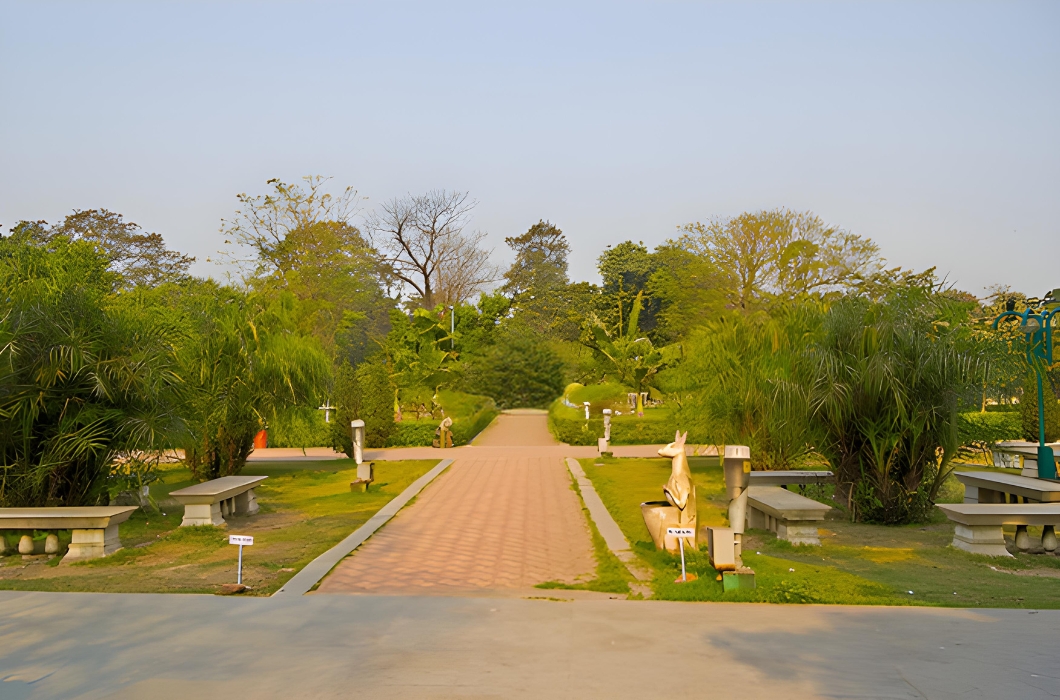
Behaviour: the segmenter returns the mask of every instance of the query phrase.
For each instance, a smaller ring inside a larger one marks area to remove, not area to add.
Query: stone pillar
[[[1047,552],[1054,552],[1057,548],[1057,540],[1053,525],[1043,526],[1042,541],[1042,547]]]
[[[119,537],[118,524],[113,524],[104,529],[73,529],[72,534],[72,541],[65,556],[62,561],[98,558],[112,554],[122,548]]]
[[[245,492],[234,497],[234,510],[235,514],[243,516],[250,516],[256,514],[259,510],[254,489],[250,489]]]
[[[990,556],[1012,556],[1007,550],[1001,525],[966,525],[958,523],[955,526],[955,532],[952,544],[957,548],[975,554],[980,554]]]
[[[365,435],[365,424],[363,420],[358,419],[351,421],[352,441],[355,464],[360,465],[363,461],[363,454]]]
[[[195,526],[204,525],[223,526],[226,524],[221,514],[220,503],[216,502],[211,504],[190,504],[185,506],[185,511],[181,526]]]

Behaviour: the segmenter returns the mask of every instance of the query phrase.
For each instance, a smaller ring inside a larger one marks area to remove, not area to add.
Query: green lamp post
[[[1020,319],[1020,330],[1025,334],[1027,342],[1026,354],[1028,363],[1035,371],[1037,381],[1039,426],[1038,471],[1039,478],[1057,480],[1057,472],[1053,449],[1045,444],[1044,397],[1043,367],[1054,363],[1053,355],[1052,320],[1060,310],[1060,287],[1047,293],[1043,299],[1032,298],[1027,300],[1027,309],[1022,312],[1015,312],[1015,300],[1009,300],[1006,305],[1007,310],[996,318],[992,326],[996,329],[1005,318]]]

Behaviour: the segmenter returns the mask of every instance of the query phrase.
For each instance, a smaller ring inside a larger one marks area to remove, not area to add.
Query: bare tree
[[[425,308],[432,308],[439,303],[455,303],[465,300],[478,290],[497,279],[497,271],[489,262],[490,251],[479,247],[486,234],[479,232],[465,234],[464,230],[477,203],[466,193],[436,190],[419,197],[407,196],[384,203],[369,219],[369,229],[380,247],[386,254],[385,262],[389,264],[394,275],[410,287]]]
[[[490,251],[480,247],[486,236],[485,232],[477,231],[473,233],[454,236],[442,243],[441,259],[445,262],[436,269],[433,284],[435,302],[448,305],[457,304],[467,300],[486,285],[497,280],[500,272],[490,261]]]

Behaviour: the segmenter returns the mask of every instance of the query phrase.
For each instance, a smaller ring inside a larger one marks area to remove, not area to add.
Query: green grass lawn
[[[704,550],[686,554],[687,569],[699,577],[695,582],[674,584],[681,571],[679,557],[655,550],[640,514],[640,502],[662,499],[662,487],[670,475],[669,459],[604,459],[599,467],[592,458],[580,462],[637,555],[656,572],[652,586],[656,598],[668,600],[719,600],[767,602],[1039,608],[1060,608],[1060,557],[1021,554],[1012,559],[976,556],[951,548],[953,528],[941,515],[926,524],[896,527],[848,523],[837,509],[820,527],[822,546],[793,546],[764,531],[751,530],[745,538],[744,560],[756,573],[756,591],[724,593]],[[696,486],[699,525],[726,525],[726,504],[723,473],[716,460],[695,459],[691,467]],[[953,479],[944,489],[946,500],[961,501],[964,489]],[[828,490],[818,489],[811,494],[827,502]]]
[[[254,516],[228,518],[228,528],[200,527],[179,528],[184,508],[178,505],[163,505],[160,513],[138,511],[119,529],[124,549],[106,558],[59,566],[59,559],[24,561],[20,555],[0,557],[0,589],[65,591],[213,593],[224,583],[235,582],[237,547],[226,544],[228,534],[254,535],[255,545],[244,548],[244,581],[255,595],[270,595],[308,563],[348,535],[438,462],[434,460],[376,461],[376,479],[367,492],[351,492],[348,485],[357,475],[352,459],[321,462],[249,463],[243,474],[270,476],[255,490],[261,512]],[[169,492],[194,483],[186,469],[173,464],[164,470],[161,482],[152,485],[152,496],[163,504]]]

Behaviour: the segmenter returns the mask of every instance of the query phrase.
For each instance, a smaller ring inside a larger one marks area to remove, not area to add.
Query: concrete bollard
[[[750,466],[750,458],[749,447],[737,445],[725,445],[723,464],[727,495],[730,500],[728,511],[730,526],[734,533],[735,563],[737,567],[742,567],[742,536],[745,530],[747,513],[747,489],[749,484]]]
[[[29,535],[23,535],[20,540],[18,547],[19,553],[23,555],[32,555],[34,552],[34,543],[32,537]]]
[[[351,421],[352,440],[355,464],[360,465],[363,461],[363,454],[365,435],[365,425],[364,421],[360,419]]]

